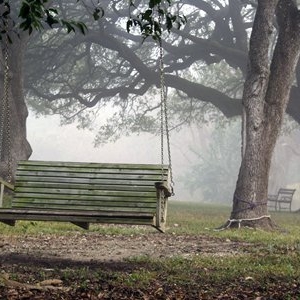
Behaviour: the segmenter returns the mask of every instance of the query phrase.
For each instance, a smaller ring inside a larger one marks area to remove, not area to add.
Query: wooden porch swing
[[[88,230],[90,223],[102,223],[150,225],[162,232],[165,231],[167,212],[167,198],[174,194],[172,188],[173,182],[170,149],[167,109],[167,100],[164,82],[164,72],[162,47],[160,42],[161,113],[161,164],[129,164],[39,161],[19,161],[15,176],[14,184],[12,184],[12,174],[10,145],[9,79],[8,46],[5,50],[4,89],[0,137],[0,160],[3,160],[3,149],[8,153],[8,166],[9,174],[6,180],[0,178],[0,222],[14,226],[17,220],[50,221],[70,222]],[[11,207],[3,208],[3,197],[5,188],[13,192]],[[164,164],[164,131],[166,132],[169,164]]]

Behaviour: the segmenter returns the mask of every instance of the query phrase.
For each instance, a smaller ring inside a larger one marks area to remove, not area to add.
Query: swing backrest
[[[96,211],[126,213],[141,213],[155,214],[157,203],[157,192],[155,186],[155,182],[162,181],[162,171],[164,181],[168,181],[169,173],[168,167],[154,164],[124,164],[59,162],[37,161],[23,161],[19,163],[16,174],[14,197],[11,208],[34,209],[61,210]]]

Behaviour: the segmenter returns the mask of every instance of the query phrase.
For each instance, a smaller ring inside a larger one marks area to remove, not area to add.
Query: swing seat
[[[14,186],[1,180],[1,196],[0,203],[1,207],[4,186],[13,190],[13,198],[10,208],[0,208],[0,221],[14,227],[16,220],[51,221],[71,222],[87,230],[90,223],[107,223],[122,224],[151,225],[163,233],[165,229],[168,197],[172,195],[169,186],[169,167],[156,164],[121,164],[99,163],[60,162],[42,161],[20,161],[17,168]]]

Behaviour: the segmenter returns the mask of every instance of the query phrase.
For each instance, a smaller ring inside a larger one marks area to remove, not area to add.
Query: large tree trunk
[[[1,70],[0,85],[1,91],[0,106],[3,110],[4,92],[4,79],[5,47],[8,47],[9,78],[8,93],[8,110],[4,111],[5,116],[4,121],[0,123],[4,125],[2,132],[2,141],[0,145],[2,145],[0,167],[0,176],[8,180],[13,180],[14,173],[16,168],[17,162],[22,159],[28,159],[32,151],[26,137],[26,121],[28,114],[28,112],[24,98],[23,91],[23,58],[28,37],[26,35],[18,37],[12,34],[13,42],[7,45],[1,41]]]
[[[268,183],[269,173],[272,155],[281,126],[283,117],[288,101],[300,52],[300,40],[298,11],[292,0],[273,1],[269,0],[259,0],[250,43],[248,72],[244,87],[243,102],[246,114],[246,146],[235,190],[231,215],[226,227],[235,226],[254,226],[271,227],[272,223],[268,215],[267,203]],[[275,12],[276,13],[279,32],[277,43],[273,55],[271,65],[269,64],[270,42]]]

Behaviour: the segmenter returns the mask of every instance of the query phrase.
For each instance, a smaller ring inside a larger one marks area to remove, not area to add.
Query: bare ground
[[[0,299],[41,299],[46,300],[63,299],[67,300],[92,299],[201,299],[270,299],[266,297],[254,297],[253,289],[260,289],[260,283],[256,286],[251,282],[233,282],[230,286],[225,283],[220,286],[212,285],[204,285],[200,282],[196,273],[191,276],[191,283],[170,284],[168,280],[168,273],[163,270],[155,281],[144,289],[137,288],[120,283],[116,284],[116,274],[123,274],[124,278],[130,277],[135,271],[143,269],[152,270],[153,266],[145,265],[127,260],[134,257],[143,256],[162,259],[177,256],[191,258],[198,255],[217,256],[234,256],[247,252],[254,245],[204,236],[177,235],[170,233],[162,234],[153,230],[145,230],[145,233],[130,236],[118,235],[106,235],[95,232],[82,232],[59,235],[48,234],[16,236],[0,236],[0,265],[1,269],[0,280]],[[271,282],[272,295],[271,299],[281,299],[286,290],[291,291],[291,285],[281,285],[278,296]],[[295,294],[300,287],[297,282],[294,283]],[[47,286],[40,285],[46,278]],[[269,295],[269,291],[264,291],[265,295]],[[237,298],[239,292],[242,296]]]
[[[228,240],[225,241],[214,238],[203,236],[196,236],[165,234],[153,231],[142,234],[129,236],[117,235],[102,235],[95,232],[79,233],[68,235],[52,235],[2,237],[0,242],[1,256],[1,263],[5,263],[5,261],[12,257],[26,255],[32,257],[36,257],[48,259],[67,259],[84,262],[99,261],[121,261],[128,258],[138,256],[146,256],[156,258],[162,258],[176,256],[190,257],[195,255],[204,254],[210,254],[219,256],[228,255],[233,255],[243,250],[248,245]]]

